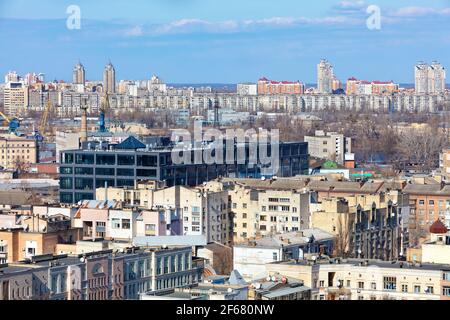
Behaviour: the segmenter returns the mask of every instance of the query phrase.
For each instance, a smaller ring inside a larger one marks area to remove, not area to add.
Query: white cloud
[[[125,36],[132,37],[136,37],[144,35],[144,32],[142,27],[140,26],[137,26],[133,27],[124,31]]]
[[[433,15],[450,15],[450,8],[447,8],[439,9],[427,7],[410,6],[408,7],[404,7],[390,12],[389,15],[395,17],[403,17],[407,18],[416,17],[421,17]]]
[[[175,33],[204,32],[237,32],[255,29],[260,27],[265,28],[277,28],[292,27],[302,25],[327,25],[349,23],[354,22],[354,20],[344,16],[329,16],[331,17],[318,18],[296,17],[276,17],[254,20],[245,20],[241,21],[233,20],[220,21],[216,22],[198,19],[183,19],[171,22],[163,25],[157,26],[154,30],[156,34]]]

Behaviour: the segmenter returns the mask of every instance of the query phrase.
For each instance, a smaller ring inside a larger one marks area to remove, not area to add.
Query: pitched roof
[[[145,149],[146,147],[147,146],[133,136],[131,136],[129,137],[121,143],[116,146],[115,149],[130,150]]]
[[[444,224],[441,220],[437,220],[430,228],[430,233],[437,234],[446,234],[448,231],[447,227]]]

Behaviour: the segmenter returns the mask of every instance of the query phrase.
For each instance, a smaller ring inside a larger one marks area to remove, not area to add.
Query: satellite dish
[[[85,258],[83,257],[79,259],[81,260],[80,261],[83,263],[85,262]]]
[[[269,275],[266,279],[266,281],[271,281],[271,277]]]
[[[232,288],[228,288],[227,292],[228,290],[228,293],[232,293],[233,291],[233,289]]]

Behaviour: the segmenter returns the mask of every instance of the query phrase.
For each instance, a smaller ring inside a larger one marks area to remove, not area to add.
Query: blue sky
[[[322,57],[334,63],[336,75],[343,81],[351,76],[371,80],[392,80],[403,83],[413,81],[413,65],[419,60],[437,60],[450,67],[450,0],[398,0],[394,1],[334,0],[306,1],[290,0],[127,0],[97,0],[93,1],[75,0],[16,0],[12,1],[0,0],[0,74],[15,70],[22,74],[28,72],[45,72],[48,79],[70,80],[72,67],[80,59],[86,68],[88,80],[100,79],[104,65],[111,59],[119,79],[148,79],[154,73],[171,83],[234,83],[242,81],[255,81],[262,76],[283,80],[299,80],[309,83],[316,82],[316,65]],[[365,11],[369,5],[378,5],[382,11],[381,30],[370,30],[365,26],[369,14]],[[66,27],[67,7],[73,4],[81,8],[81,30],[70,30]]]

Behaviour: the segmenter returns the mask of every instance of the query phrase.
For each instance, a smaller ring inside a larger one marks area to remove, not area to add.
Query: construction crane
[[[0,116],[8,123],[9,131],[9,133],[16,134],[17,134],[17,131],[20,126],[20,122],[19,119],[15,118],[9,119],[6,115],[1,112],[0,111]]]
[[[48,100],[46,105],[40,122],[39,129],[39,133],[44,136],[46,132],[46,128],[48,123],[48,119],[51,111],[52,111],[53,107],[53,105],[50,100]]]
[[[110,108],[109,97],[108,93],[107,93],[103,96],[100,108],[100,112],[98,124],[98,132],[99,132],[103,133],[108,131],[106,127],[106,122],[105,117],[107,112]]]

